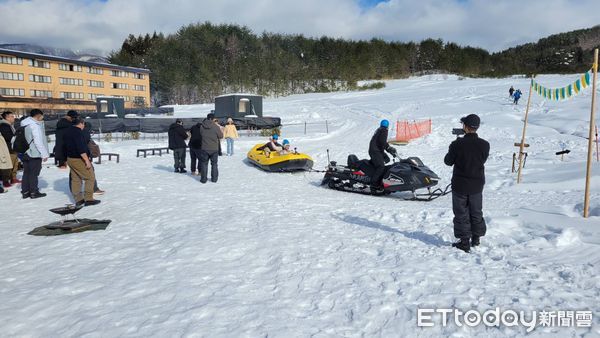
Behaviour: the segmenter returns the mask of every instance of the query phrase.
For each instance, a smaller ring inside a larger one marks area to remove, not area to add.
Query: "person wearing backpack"
[[[42,162],[46,162],[49,156],[48,145],[43,121],[44,113],[38,109],[32,109],[28,117],[21,122],[21,127],[17,131],[13,149],[18,152],[23,154],[22,158],[23,164],[23,175],[21,187],[21,191],[23,199],[30,198],[34,199],[47,196],[39,191],[38,180],[42,166]]]

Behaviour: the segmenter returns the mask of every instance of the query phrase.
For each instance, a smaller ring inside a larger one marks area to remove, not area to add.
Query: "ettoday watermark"
[[[479,325],[484,325],[488,327],[513,327],[520,326],[525,327],[527,332],[532,332],[537,326],[546,327],[591,327],[593,318],[592,311],[544,311],[527,311],[502,310],[498,307],[482,311],[472,309],[467,311],[463,311],[455,308],[419,308],[417,311],[417,326],[422,327],[433,327],[440,324],[444,327],[451,323],[459,327],[465,326],[470,327],[475,327]]]

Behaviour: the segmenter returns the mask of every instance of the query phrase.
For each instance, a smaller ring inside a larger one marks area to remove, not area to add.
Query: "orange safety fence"
[[[431,133],[432,127],[431,119],[427,120],[421,121],[414,121],[410,122],[406,120],[396,122],[396,136],[390,141],[401,142],[408,142],[414,139],[416,139]]]

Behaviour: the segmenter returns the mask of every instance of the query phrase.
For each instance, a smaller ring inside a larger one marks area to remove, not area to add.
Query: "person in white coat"
[[[21,127],[24,127],[25,138],[30,147],[23,155],[23,176],[21,186],[22,198],[31,198],[33,199],[47,196],[39,191],[38,182],[38,178],[40,174],[42,166],[42,162],[46,162],[49,156],[48,144],[43,120],[44,116],[42,111],[38,109],[32,109],[29,117],[21,122]]]

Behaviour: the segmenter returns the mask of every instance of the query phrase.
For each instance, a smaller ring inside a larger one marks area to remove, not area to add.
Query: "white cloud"
[[[158,31],[173,33],[181,26],[194,22],[233,23],[247,26],[259,35],[262,31],[299,34],[316,37],[323,35],[355,39],[369,39],[373,37],[399,41],[417,41],[430,37],[485,48],[494,52],[520,43],[530,42],[551,34],[593,26],[599,23],[600,0],[533,0],[529,1],[447,0],[390,0],[366,11],[360,8],[357,0],[257,0],[253,1],[235,0],[205,1],[183,0],[166,1],[158,0],[110,0],[103,2],[92,0],[58,0],[0,1],[0,43],[33,43],[47,46],[108,51],[118,48],[129,33],[142,34]]]

